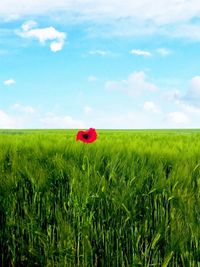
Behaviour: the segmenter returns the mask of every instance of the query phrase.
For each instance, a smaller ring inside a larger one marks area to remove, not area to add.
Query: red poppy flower
[[[94,142],[97,138],[97,134],[95,129],[93,128],[88,129],[90,130],[82,131],[78,131],[76,138],[76,141],[81,140],[81,141],[86,143],[90,143]]]

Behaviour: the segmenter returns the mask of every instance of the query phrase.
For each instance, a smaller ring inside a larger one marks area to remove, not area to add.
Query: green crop
[[[98,138],[95,143],[89,144],[75,141],[77,130],[0,130],[0,267],[26,267],[41,266],[70,267],[75,266],[92,267],[159,266],[200,267],[200,130],[97,130]]]

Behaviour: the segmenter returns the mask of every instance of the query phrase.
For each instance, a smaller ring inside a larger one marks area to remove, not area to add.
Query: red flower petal
[[[94,142],[97,138],[97,134],[95,129],[93,128],[88,129],[90,130],[82,131],[78,131],[76,138],[76,141],[81,140],[81,141],[86,143],[90,143]]]

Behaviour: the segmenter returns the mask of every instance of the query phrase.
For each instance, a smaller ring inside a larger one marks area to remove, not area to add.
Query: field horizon
[[[0,134],[0,266],[5,267],[26,267],[39,266],[74,267],[78,266],[99,267],[133,267],[139,266],[143,267],[158,266],[165,267],[184,266],[195,267],[200,266],[200,215],[200,133],[199,129],[174,129],[106,130],[97,130],[98,139],[91,145],[75,141],[77,129],[22,130],[16,129],[11,130],[1,129]]]

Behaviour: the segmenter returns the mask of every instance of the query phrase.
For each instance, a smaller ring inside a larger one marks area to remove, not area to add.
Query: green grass
[[[75,142],[77,130],[0,130],[0,267],[18,267],[49,266],[64,267],[77,266],[90,267],[157,266],[200,267],[200,130],[97,130],[98,136],[97,141],[91,144]]]

